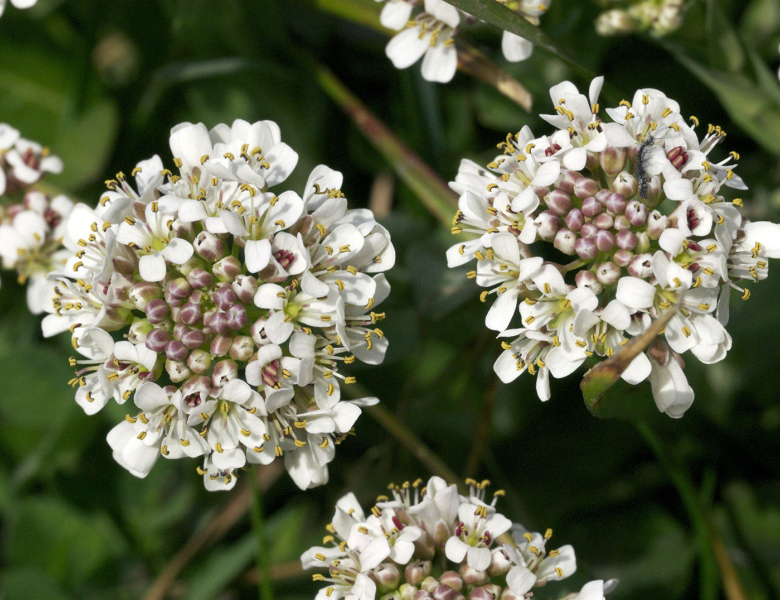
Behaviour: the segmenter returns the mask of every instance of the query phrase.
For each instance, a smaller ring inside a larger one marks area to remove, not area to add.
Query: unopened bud
[[[401,600],[414,600],[415,595],[418,590],[415,586],[408,583],[404,583],[399,587],[398,592]]]
[[[157,283],[143,281],[135,284],[129,291],[129,300],[132,302],[136,309],[144,311],[148,303],[154,299],[163,298],[163,293],[161,288]]]
[[[561,190],[554,190],[546,197],[546,204],[551,212],[561,217],[565,217],[572,208],[573,204],[572,203],[571,195]]]
[[[188,367],[195,373],[201,374],[207,371],[211,366],[212,362],[212,358],[210,353],[204,350],[197,349],[192,351],[186,362]]]
[[[413,595],[413,600],[432,600],[432,597],[428,591],[424,590],[419,590]]]
[[[181,309],[181,322],[191,326],[200,323],[202,316],[202,309],[200,304],[195,304],[191,302],[187,302]]]
[[[651,248],[651,240],[646,232],[642,231],[637,234],[637,244],[634,250],[638,253],[642,253],[649,252]]]
[[[132,277],[135,273],[137,268],[137,261],[134,256],[128,256],[123,254],[112,257],[112,264],[115,270],[116,271],[128,277]]]
[[[170,306],[162,299],[160,298],[155,298],[147,304],[144,310],[146,315],[150,322],[154,324],[159,323],[167,318]]]
[[[444,520],[440,519],[434,527],[433,540],[435,545],[440,548],[444,548],[447,541],[451,536],[451,532],[449,526]]]
[[[373,569],[372,573],[377,584],[377,589],[378,593],[383,594],[390,592],[398,588],[400,583],[401,575],[399,570],[395,563],[390,562],[386,562],[379,565]]]
[[[189,297],[193,290],[193,288],[185,278],[181,277],[169,282],[166,288],[166,292],[168,292],[173,299],[183,300]]]
[[[543,240],[548,241],[552,241],[561,227],[561,218],[550,212],[544,211],[537,217],[536,222],[538,228],[537,235]]]
[[[164,352],[171,338],[169,333],[161,329],[154,329],[147,334],[145,342],[146,347],[155,352]]]
[[[553,243],[554,247],[563,253],[569,255],[575,254],[575,244],[578,238],[577,234],[572,232],[567,229],[560,229],[556,235]]]
[[[469,600],[497,600],[501,593],[502,589],[498,584],[489,583],[474,589],[469,597]]]
[[[426,531],[421,529],[421,534],[414,543],[415,548],[414,552],[414,556],[418,559],[426,561],[432,559],[435,555],[435,546],[432,536]]]
[[[593,239],[595,240],[595,244],[599,251],[607,252],[611,251],[615,244],[615,235],[610,231],[604,230],[600,230]]]
[[[488,568],[488,574],[490,577],[503,576],[510,570],[512,564],[506,551],[503,547],[498,547],[493,549],[491,555],[491,562]]]
[[[632,252],[628,250],[623,249],[619,249],[612,255],[612,260],[617,266],[622,267],[627,267],[630,263],[634,256]]]
[[[578,198],[583,199],[594,196],[599,191],[600,187],[598,183],[592,179],[586,177],[582,177],[577,180],[574,186],[574,193]],[[587,212],[583,211],[587,216]]]
[[[187,366],[184,362],[175,361],[168,359],[165,363],[165,369],[173,383],[178,383],[185,380],[192,375],[192,371]]]
[[[611,262],[604,262],[599,265],[596,270],[596,274],[599,282],[605,285],[610,285],[615,283],[620,279],[621,273],[621,269],[615,264]]]
[[[233,339],[231,335],[227,333],[222,333],[216,335],[212,340],[210,346],[210,351],[213,356],[222,356],[227,354],[231,348]]]
[[[595,197],[587,197],[583,202],[582,213],[587,217],[592,218],[598,215],[603,211],[604,207]]]
[[[200,329],[192,329],[186,331],[181,334],[181,342],[188,348],[192,350],[200,348],[206,342],[206,336]]]
[[[227,314],[221,311],[216,311],[210,315],[210,319],[207,322],[204,318],[204,322],[210,330],[212,332],[218,334],[224,333],[228,329],[227,322]]]
[[[248,322],[248,318],[247,311],[244,305],[240,304],[236,304],[229,308],[226,314],[227,316],[227,327],[235,331],[242,329]]]
[[[628,152],[626,148],[618,148],[611,146],[607,146],[599,155],[599,163],[602,170],[609,176],[614,176],[621,172],[625,166]]]
[[[626,171],[623,171],[618,174],[612,185],[613,192],[623,195],[627,199],[632,198],[636,195],[638,188],[637,182],[633,175]]]
[[[615,230],[620,231],[632,228],[631,222],[627,219],[625,215],[619,215],[615,217],[613,227]]]
[[[225,241],[208,232],[203,231],[198,235],[193,244],[196,253],[210,263],[214,263],[227,255],[227,246]]]
[[[574,208],[566,215],[565,220],[566,227],[573,232],[579,232],[582,227],[585,223],[585,218],[581,210],[577,208]]]
[[[237,378],[238,368],[237,363],[233,360],[228,359],[226,360],[222,360],[216,363],[212,375],[214,386],[221,387],[233,379]]]
[[[594,219],[593,223],[598,229],[603,230],[607,230],[613,227],[614,220],[611,215],[606,213],[602,213]]]
[[[236,336],[232,341],[229,353],[230,358],[240,361],[248,361],[254,351],[255,346],[251,337],[247,336]]]
[[[631,276],[637,277],[643,279],[650,277],[652,274],[652,255],[648,253],[635,255],[628,267],[628,271]]]
[[[627,204],[625,215],[634,228],[644,225],[647,219],[648,213],[647,206],[641,202],[634,200]]]
[[[407,583],[415,586],[419,586],[425,578],[431,575],[432,571],[432,565],[430,561],[413,561],[406,565],[405,570],[405,579]]]
[[[624,214],[627,204],[626,198],[621,194],[615,193],[611,193],[607,198],[606,203],[606,208],[614,215]]]
[[[221,281],[232,282],[242,271],[242,266],[239,260],[230,254],[213,265],[213,272],[217,279]]]
[[[574,193],[575,182],[583,177],[579,172],[566,170],[562,172],[558,180],[554,185],[555,189],[558,189],[570,194]]]
[[[237,299],[237,295],[229,283],[224,283],[215,291],[212,297],[214,302],[217,307],[224,311],[226,311],[236,303]]]
[[[462,591],[464,583],[462,577],[455,571],[450,570],[442,573],[439,577],[439,582],[450,587],[456,591]]]
[[[667,228],[668,222],[668,217],[655,210],[649,214],[647,221],[647,232],[650,239],[655,240],[659,239],[664,230]]]
[[[185,360],[189,353],[189,351],[180,340],[171,340],[166,347],[166,357],[172,361],[181,361]]]
[[[434,590],[440,585],[437,579],[431,576],[427,576],[421,583],[419,587],[423,590],[430,593]]]
[[[213,276],[208,272],[200,268],[196,268],[187,273],[187,280],[192,287],[196,289],[203,289],[209,287],[213,282]]]
[[[252,304],[256,292],[258,287],[258,283],[256,278],[250,275],[243,275],[243,274],[236,277],[232,284],[232,288],[240,301],[245,304]]]
[[[575,247],[575,251],[578,256],[583,259],[588,260],[595,258],[596,254],[599,252],[594,238],[580,238],[576,240]]]
[[[469,566],[467,562],[465,562],[460,565],[459,571],[464,583],[471,586],[476,586],[485,584],[488,580],[488,575],[486,571],[478,570]]]
[[[127,339],[131,342],[136,344],[139,343],[144,343],[149,332],[153,330],[153,325],[145,318],[143,319],[137,319],[132,322],[129,328]]]
[[[442,584],[433,590],[432,595],[435,600],[456,600],[457,596],[463,596],[458,592],[447,585]]]
[[[578,288],[588,288],[597,295],[601,293],[604,287],[599,282],[594,272],[589,270],[581,270],[583,271],[578,271],[575,277],[575,282]]]
[[[619,248],[626,250],[633,250],[637,244],[638,240],[637,236],[629,229],[625,229],[618,232],[616,238],[616,242]]]

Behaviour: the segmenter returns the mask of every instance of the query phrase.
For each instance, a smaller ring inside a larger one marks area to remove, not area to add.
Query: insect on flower
[[[640,144],[637,152],[636,177],[639,187],[639,196],[643,199],[647,199],[649,194],[649,183],[650,177],[647,171],[647,162],[650,158],[651,150],[655,144],[655,139],[648,133]]]

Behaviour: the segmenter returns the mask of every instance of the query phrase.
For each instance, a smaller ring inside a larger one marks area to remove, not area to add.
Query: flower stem
[[[252,491],[252,503],[251,516],[252,526],[257,542],[257,563],[259,575],[258,582],[259,600],[274,600],[274,594],[268,557],[268,551],[265,527],[262,494],[256,474],[253,472],[249,478],[251,481],[250,487]]]

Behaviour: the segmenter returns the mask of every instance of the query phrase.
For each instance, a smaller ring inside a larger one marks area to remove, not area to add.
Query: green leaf
[[[61,588],[56,580],[43,570],[37,567],[23,567],[7,569],[0,579],[0,585],[3,600],[28,600],[32,598],[37,598],[49,600],[66,600],[70,598]]]

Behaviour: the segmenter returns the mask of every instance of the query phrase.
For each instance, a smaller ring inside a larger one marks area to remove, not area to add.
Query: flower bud
[[[112,258],[112,264],[115,270],[125,276],[131,277],[135,274],[137,267],[137,260],[135,260],[135,256],[130,257],[120,253]]]
[[[165,363],[165,369],[173,383],[178,383],[188,378],[193,373],[184,362],[175,361],[168,359]]]
[[[627,35],[635,32],[636,28],[635,21],[627,11],[623,9],[615,8],[601,13],[595,21],[595,27],[598,34],[602,36]]]
[[[154,299],[163,298],[163,293],[161,288],[157,283],[143,281],[135,284],[129,291],[129,300],[132,302],[136,309],[144,311],[148,303]]]
[[[212,297],[214,302],[217,307],[224,311],[226,311],[237,302],[237,295],[229,283],[222,283],[214,293]]]
[[[598,183],[592,179],[585,177],[581,177],[576,182],[574,186],[574,195],[581,199],[594,196],[599,191],[600,187]]]
[[[585,218],[581,210],[577,208],[573,208],[566,216],[565,221],[567,228],[573,232],[579,232],[581,228],[585,223]]]
[[[396,590],[400,583],[401,575],[399,570],[395,563],[391,562],[384,562],[375,567],[371,573],[372,578],[376,581],[378,594],[384,594]]]
[[[433,590],[432,595],[435,600],[455,600],[459,597],[464,597],[450,587],[442,584]]]
[[[655,240],[659,239],[664,230],[667,228],[668,222],[668,216],[662,215],[659,211],[655,210],[649,214],[647,221],[647,232],[650,239]]]
[[[212,357],[210,353],[204,350],[197,349],[192,351],[186,362],[188,367],[194,372],[200,374],[204,373],[211,367],[212,361]]]
[[[171,317],[170,319],[173,323],[178,324],[182,321],[181,317],[182,309],[181,307],[171,307]]]
[[[652,255],[648,253],[635,255],[628,267],[628,273],[632,276],[644,279],[650,277],[652,274]]]
[[[614,219],[613,229],[620,231],[633,228],[630,222],[624,215],[617,215]]]
[[[267,320],[265,317],[260,317],[254,322],[250,328],[250,334],[254,342],[258,346],[262,346],[269,343],[269,340],[264,331],[264,327]]]
[[[217,362],[214,368],[212,376],[214,386],[221,387],[237,377],[238,366],[234,360],[227,359]]]
[[[214,263],[227,255],[227,246],[225,241],[208,232],[203,231],[198,235],[193,244],[196,253],[210,263]]]
[[[145,342],[146,347],[155,352],[164,352],[171,338],[169,333],[161,329],[152,329],[147,335]]]
[[[143,319],[136,319],[131,323],[128,334],[127,340],[133,343],[144,343],[149,332],[153,329],[153,325],[145,318]]]
[[[177,340],[181,340],[182,335],[190,329],[184,323],[176,323],[172,329],[172,333],[173,339]]]
[[[476,588],[471,593],[468,600],[496,600],[500,596],[502,589],[499,585],[490,583]]]
[[[633,250],[637,243],[638,239],[636,235],[629,229],[619,231],[617,235],[616,240],[618,247],[627,250]]]
[[[427,531],[421,529],[421,535],[414,543],[415,548],[414,552],[414,556],[419,559],[426,560],[430,560],[434,558],[435,554],[435,544],[431,535],[429,535]]]
[[[154,324],[159,323],[166,319],[170,307],[162,298],[153,298],[146,306],[144,311],[150,322]]]
[[[169,282],[166,288],[166,290],[173,299],[182,300],[188,298],[194,289],[184,277],[180,277]]]
[[[648,213],[647,206],[640,202],[635,200],[628,203],[626,209],[625,216],[634,227],[638,227],[644,225],[647,219]]]
[[[248,361],[254,351],[255,347],[251,337],[247,336],[236,336],[232,341],[229,353],[230,358],[240,361]]]
[[[603,207],[606,207],[606,202],[608,198],[612,192],[608,189],[601,188],[593,197],[600,202]]]
[[[577,180],[583,177],[578,171],[567,171],[562,172],[558,180],[554,185],[555,189],[561,190],[569,194],[574,193],[574,186]]]
[[[554,247],[563,253],[569,255],[573,255],[575,252],[575,244],[577,240],[577,234],[572,232],[567,229],[560,229],[556,235],[554,241]]]
[[[227,311],[227,327],[233,330],[241,330],[248,322],[248,317],[246,308],[241,304],[236,304]]]
[[[215,336],[212,340],[210,346],[210,351],[213,356],[222,356],[228,353],[232,345],[233,337],[227,333],[222,333]]]
[[[167,289],[164,293],[163,297],[165,301],[169,306],[174,307],[178,307],[182,306],[185,300],[184,298],[178,298],[173,296]]]
[[[613,254],[612,261],[620,267],[627,267],[630,263],[633,258],[633,253],[628,250],[623,249],[619,249]]]
[[[172,223],[173,227],[172,232],[175,237],[184,239],[191,241],[195,235],[195,223],[191,222],[185,222],[177,219]]]
[[[219,334],[224,333],[228,329],[227,322],[227,314],[221,311],[217,311],[211,315],[211,317],[208,322],[208,326],[210,330],[214,333]]]
[[[213,282],[213,276],[208,272],[200,268],[196,268],[187,273],[187,280],[192,287],[196,289],[203,289],[209,287]]]
[[[651,240],[646,232],[639,232],[637,235],[638,240],[635,249],[636,253],[642,253],[649,252],[651,248]]]
[[[554,190],[546,197],[546,203],[550,211],[554,214],[562,217],[566,216],[573,206],[571,196],[567,193],[561,190]]]
[[[166,347],[166,355],[169,360],[174,361],[181,361],[185,360],[189,353],[189,351],[185,345],[180,341],[175,339],[170,341]]]
[[[200,348],[206,342],[206,336],[201,330],[195,329],[182,332],[181,338],[181,342],[188,348],[192,350]]]
[[[463,582],[467,585],[474,585],[476,586],[485,584],[488,580],[488,572],[475,569],[469,566],[467,562],[460,564],[459,573],[463,579]]]
[[[593,218],[599,214],[603,211],[604,207],[595,197],[586,197],[583,201],[582,210],[583,214],[587,217]]]
[[[463,580],[459,574],[454,571],[450,570],[442,573],[439,577],[439,582],[450,587],[451,588],[456,591],[461,591],[463,588]]]
[[[615,235],[610,231],[604,230],[600,230],[593,239],[595,240],[595,244],[599,251],[607,252],[611,251],[615,244]]]
[[[544,211],[537,217],[536,222],[538,226],[538,230],[537,233],[540,238],[546,241],[552,241],[561,227],[561,218],[547,211]]]
[[[599,163],[602,170],[609,176],[614,176],[620,173],[625,166],[628,152],[626,148],[618,148],[611,146],[607,146],[599,155]]]
[[[120,273],[116,272],[112,275],[109,285],[109,292],[106,300],[106,304],[112,307],[121,308],[119,307],[132,308],[134,305],[130,297],[130,292],[137,283],[134,279],[126,277]]]
[[[596,274],[599,282],[605,285],[610,285],[615,283],[620,279],[621,273],[621,269],[615,264],[611,262],[604,262],[599,265],[596,270]]]
[[[626,171],[623,171],[618,174],[612,185],[613,192],[623,195],[627,199],[632,198],[636,195],[638,188],[637,182],[633,175]]]
[[[487,571],[489,576],[492,577],[503,576],[511,569],[512,564],[506,551],[503,547],[496,547],[491,554],[491,562]]]
[[[575,243],[575,253],[581,258],[587,260],[595,258],[598,251],[596,243],[594,238],[587,239],[585,238],[578,238]]]
[[[253,304],[254,295],[258,288],[258,283],[256,278],[250,275],[243,275],[243,274],[236,277],[232,284],[232,288],[237,296],[238,300],[245,304]]]
[[[242,271],[242,266],[239,260],[230,254],[213,265],[213,272],[217,279],[221,281],[232,282]]]
[[[415,586],[408,583],[404,583],[399,587],[398,592],[401,600],[414,600],[415,595],[418,590]]]
[[[606,208],[614,215],[624,214],[627,204],[626,198],[621,194],[615,193],[611,193],[607,198],[606,203]]]
[[[428,591],[422,590],[420,590],[414,593],[413,600],[432,600],[432,597]]]
[[[430,561],[413,561],[406,565],[405,570],[405,578],[406,582],[414,586],[419,586],[423,581],[427,577],[432,574],[432,565]]]
[[[589,270],[581,270],[583,271],[578,271],[575,277],[575,282],[578,288],[588,288],[596,294],[600,294],[604,288],[602,286],[598,281],[594,272]]]
[[[438,580],[431,576],[429,576],[424,579],[420,585],[421,590],[431,593],[440,585]]]
[[[612,228],[614,220],[612,216],[606,213],[602,213],[594,219],[593,223],[598,229],[603,230],[608,230]]]
[[[500,600],[524,600],[526,599],[525,595],[519,596],[515,594],[510,590],[512,589],[507,586],[503,591],[500,596]]]
[[[196,325],[201,321],[202,315],[202,310],[200,304],[195,304],[191,302],[187,302],[181,309],[181,322],[190,325]]]

